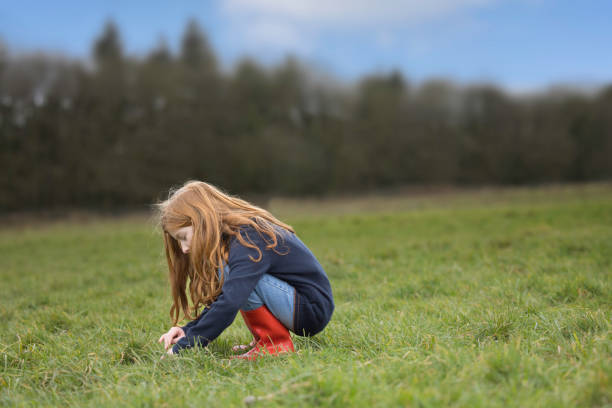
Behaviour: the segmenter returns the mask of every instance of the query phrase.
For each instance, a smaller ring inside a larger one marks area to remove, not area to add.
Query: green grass
[[[253,362],[230,361],[232,344],[249,341],[249,333],[240,318],[207,349],[160,361],[163,351],[156,341],[169,327],[168,309],[170,300],[160,239],[152,223],[137,218],[9,227],[0,232],[0,406],[242,406],[478,406],[495,407],[518,406],[612,406],[611,270],[612,266],[612,187],[604,185],[546,190],[512,190],[435,195],[426,198],[384,197],[343,201],[349,213],[343,213],[338,202],[309,202],[302,213],[295,203],[272,201],[273,211],[291,223],[321,261],[331,280],[337,308],[328,328],[313,338],[294,337],[298,354]]]

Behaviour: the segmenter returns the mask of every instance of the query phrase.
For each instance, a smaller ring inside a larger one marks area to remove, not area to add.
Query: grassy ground
[[[329,275],[335,293],[336,311],[327,330],[311,339],[295,337],[297,355],[253,362],[229,361],[231,344],[249,341],[249,334],[240,318],[207,349],[160,361],[162,350],[156,341],[169,327],[169,298],[160,238],[152,223],[137,218],[4,228],[0,236],[0,405],[151,406],[424,406],[612,406],[612,273],[612,188],[608,185],[538,190],[506,190],[440,194],[416,197],[378,197],[303,204],[280,199],[271,203],[273,210],[293,225],[320,260]]]

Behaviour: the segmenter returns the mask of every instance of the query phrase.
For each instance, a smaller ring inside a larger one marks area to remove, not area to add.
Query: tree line
[[[560,88],[525,96],[512,95],[492,84],[459,85],[441,78],[414,85],[398,72],[370,75],[348,86],[318,75],[292,57],[268,69],[249,58],[241,59],[230,72],[224,72],[204,33],[194,20],[186,26],[179,51],[173,54],[163,41],[144,57],[125,56],[118,29],[109,21],[92,47],[92,60],[77,60],[45,54],[13,55],[0,45],[0,212],[61,208],[85,208],[108,209],[149,204],[170,188],[188,179],[203,179],[237,194],[282,195],[318,195],[359,191],[413,184],[520,184],[611,179],[612,173],[612,84],[590,93]]]

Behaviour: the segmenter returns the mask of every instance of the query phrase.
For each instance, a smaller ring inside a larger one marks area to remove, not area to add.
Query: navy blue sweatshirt
[[[221,293],[211,305],[203,310],[199,317],[183,327],[185,334],[173,347],[173,352],[178,353],[182,349],[197,345],[205,346],[221,334],[234,320],[239,310],[245,305],[250,294],[254,289],[260,278],[265,274],[269,274],[292,285],[296,291],[294,314],[294,332],[299,335],[308,336],[318,333],[328,324],[334,309],[334,305],[330,283],[322,267],[313,254],[295,234],[289,232],[282,234],[275,249],[266,249],[266,243],[260,234],[252,227],[246,226],[239,231],[247,242],[251,242],[261,250],[262,258],[257,263],[249,258],[258,259],[259,255],[255,249],[243,246],[234,236],[230,241],[228,265],[230,274],[226,274]]]

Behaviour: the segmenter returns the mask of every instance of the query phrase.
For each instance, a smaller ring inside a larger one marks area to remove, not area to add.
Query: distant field
[[[487,407],[612,406],[612,186],[604,184],[547,188],[425,192],[409,195],[385,195],[327,200],[271,200],[270,209],[293,226],[318,257],[331,278],[337,309],[326,331],[310,339],[294,337],[298,354],[253,362],[230,361],[231,345],[249,341],[249,333],[240,318],[207,349],[160,361],[163,351],[156,341],[169,327],[168,309],[170,301],[160,235],[147,218],[100,219],[14,226],[0,229],[0,405],[139,406],[196,407],[249,406],[444,406]]]

